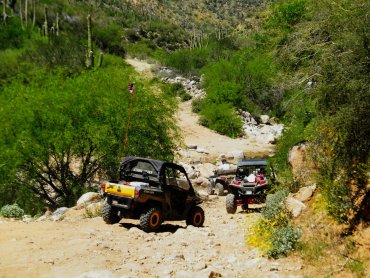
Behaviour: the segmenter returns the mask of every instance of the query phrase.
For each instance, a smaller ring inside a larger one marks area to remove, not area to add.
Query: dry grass
[[[300,256],[304,262],[305,275],[308,277],[370,277],[370,227],[362,227],[353,235],[343,235],[347,226],[337,224],[330,218],[327,215],[323,209],[322,199],[318,193],[311,201],[306,204],[307,208],[299,218],[295,220],[295,224],[303,229],[303,234],[300,249],[294,254]]]

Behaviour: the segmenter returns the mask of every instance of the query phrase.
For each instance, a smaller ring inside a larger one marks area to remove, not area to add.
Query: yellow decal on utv
[[[134,198],[135,191],[135,187],[128,186],[121,184],[107,183],[105,188],[105,192],[108,193],[122,196]]]

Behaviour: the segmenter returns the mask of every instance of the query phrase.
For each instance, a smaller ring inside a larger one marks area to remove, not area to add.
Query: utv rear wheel
[[[140,224],[141,228],[146,232],[156,231],[163,221],[162,211],[158,208],[150,208],[140,215]]]
[[[216,193],[218,196],[222,196],[226,195],[224,193],[224,188],[223,184],[219,183],[216,183],[215,187],[216,189]]]
[[[203,226],[203,225],[205,218],[204,210],[200,207],[199,206],[195,206],[190,212],[186,220],[186,224],[189,225],[196,226],[194,227],[199,227]]]
[[[119,222],[120,221],[120,217],[118,215],[118,211],[105,201],[103,206],[102,213],[102,217],[106,224],[114,224]]]
[[[227,213],[232,214],[234,214],[236,212],[237,208],[235,201],[235,195],[233,194],[228,194],[226,197],[226,207]]]

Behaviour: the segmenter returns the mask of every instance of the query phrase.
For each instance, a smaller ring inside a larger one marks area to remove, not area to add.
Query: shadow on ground
[[[163,233],[167,232],[174,233],[180,228],[186,228],[186,227],[178,225],[170,224],[163,224],[154,232],[159,233]],[[128,229],[135,227],[141,230],[141,229],[140,225],[131,223],[120,223],[120,226],[125,228]]]

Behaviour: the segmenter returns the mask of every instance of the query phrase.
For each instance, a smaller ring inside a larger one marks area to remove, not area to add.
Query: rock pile
[[[277,123],[276,119],[267,115],[260,115],[258,122],[249,112],[239,109],[238,112],[243,122],[244,138],[253,138],[257,141],[263,143],[269,143],[274,144],[279,137],[281,136],[284,129],[283,125]]]
[[[182,84],[186,92],[195,98],[203,98],[206,94],[206,92],[202,89],[200,87],[201,80],[196,77],[191,78],[193,79],[188,79],[184,77],[180,76],[170,77],[173,75],[173,71],[165,67],[161,67],[159,70],[159,74],[162,75],[166,75],[160,79],[164,81],[164,82],[171,83],[171,84],[178,83]]]

